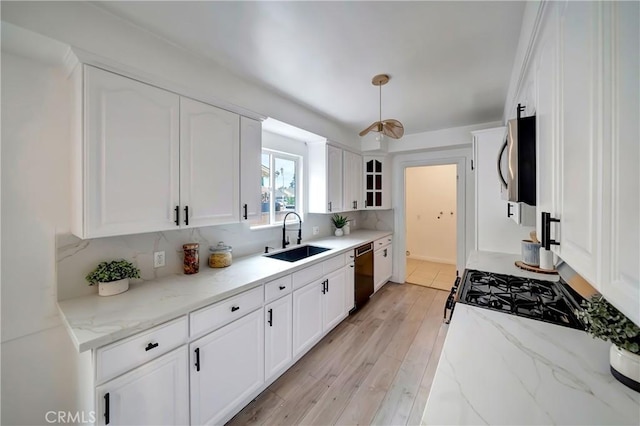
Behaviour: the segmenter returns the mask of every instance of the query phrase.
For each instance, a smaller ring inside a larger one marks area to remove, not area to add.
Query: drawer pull
[[[108,392],[104,395],[105,409],[104,417],[105,419],[105,425],[108,425],[110,422],[110,396]]]
[[[268,322],[271,327],[273,326],[273,309],[270,309],[268,310],[269,316]]]
[[[148,351],[155,348],[159,346],[159,343],[150,343],[146,346],[145,351]]]
[[[281,290],[283,290],[287,287],[285,286],[279,286],[280,291]]]
[[[196,359],[195,362],[196,371],[200,372],[200,353],[199,348],[197,348],[194,350]]]
[[[232,306],[231,308],[231,312],[234,312],[240,309],[239,306]]]

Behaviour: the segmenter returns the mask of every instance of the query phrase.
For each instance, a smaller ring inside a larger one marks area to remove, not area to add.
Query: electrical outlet
[[[318,235],[319,233],[319,227],[317,226],[313,226],[312,231],[313,231],[313,235]]]
[[[158,252],[154,252],[154,268],[163,267],[165,266],[165,253],[164,251],[160,251]]]

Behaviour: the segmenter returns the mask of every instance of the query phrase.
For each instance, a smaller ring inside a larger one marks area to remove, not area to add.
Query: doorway
[[[457,203],[457,164],[441,164],[437,165],[405,167],[405,230],[406,252],[406,282],[449,291],[456,277],[458,208]]]

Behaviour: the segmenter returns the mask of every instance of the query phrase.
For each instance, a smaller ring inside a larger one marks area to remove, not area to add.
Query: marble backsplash
[[[253,230],[245,223],[207,227],[82,240],[71,234],[58,234],[56,239],[57,261],[57,299],[62,300],[97,293],[97,286],[89,286],[84,277],[101,262],[123,258],[131,261],[141,270],[141,280],[150,280],[169,275],[182,273],[182,245],[186,243],[200,243],[200,268],[206,268],[210,245],[216,245],[220,240],[233,247],[233,257],[239,257],[264,252],[265,246],[281,248],[282,227],[275,227]],[[393,230],[393,211],[369,211],[344,214],[352,219],[356,219],[356,225],[350,229]],[[330,215],[314,214],[307,214],[302,229],[303,244],[313,239],[329,236],[334,232],[330,222]],[[165,251],[166,266],[158,268],[153,268],[153,252]],[[313,226],[319,226],[319,235],[312,235]],[[290,237],[295,243],[295,232],[291,232]]]

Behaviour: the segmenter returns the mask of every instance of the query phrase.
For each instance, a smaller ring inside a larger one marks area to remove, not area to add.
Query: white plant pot
[[[610,350],[610,361],[611,373],[615,378],[626,386],[640,393],[640,355],[628,351],[617,347],[616,345],[612,344]]]
[[[344,234],[343,229],[339,228],[338,227],[335,231],[334,235],[338,237],[343,236]]]
[[[98,283],[99,295],[102,296],[110,296],[119,294],[124,292],[129,289],[129,278],[119,280],[105,283],[100,282]]]

